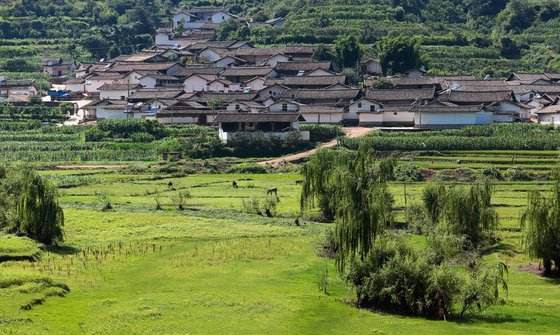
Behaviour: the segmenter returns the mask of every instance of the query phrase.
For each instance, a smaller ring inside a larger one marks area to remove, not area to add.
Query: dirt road
[[[337,143],[336,139],[331,141],[324,143],[314,149],[294,154],[284,156],[270,160],[257,163],[260,165],[267,165],[275,167],[287,163],[291,163],[298,162],[316,153],[319,149],[335,147]],[[374,130],[372,128],[356,127],[344,127],[343,131],[346,137],[355,138],[363,136],[369,133]]]

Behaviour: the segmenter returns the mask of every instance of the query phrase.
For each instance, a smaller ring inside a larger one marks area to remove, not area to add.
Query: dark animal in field
[[[299,217],[294,220],[294,224],[299,227],[300,226],[301,226],[299,219]]]
[[[271,188],[267,190],[267,195],[271,195],[274,194],[277,198],[278,196],[278,190],[275,186],[274,188]]]
[[[232,187],[235,189],[239,188],[238,187],[238,185],[236,181],[232,181]]]
[[[295,184],[296,182],[296,185],[300,185],[303,184],[304,181],[302,180],[296,180]]]
[[[167,186],[169,186],[167,187],[171,190],[175,190],[176,189],[172,186],[174,186],[172,182],[170,181]]]

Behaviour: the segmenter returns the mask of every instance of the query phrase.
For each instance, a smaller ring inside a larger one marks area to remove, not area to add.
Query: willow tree
[[[16,201],[15,214],[15,226],[13,227],[16,233],[23,234],[42,243],[50,244],[63,240],[63,232],[62,228],[64,221],[63,209],[59,206],[56,188],[39,176],[31,171],[28,171],[23,174],[20,194]]]
[[[489,238],[492,238],[496,231],[498,223],[498,217],[497,213],[491,204],[493,189],[492,185],[487,181],[476,184],[467,189],[463,188],[452,188],[446,192],[446,199],[443,214],[448,226],[455,234],[464,236],[476,247]]]
[[[423,192],[423,200],[425,209],[430,219],[432,224],[441,224],[448,229],[451,233],[465,237],[473,247],[477,247],[483,242],[494,236],[496,231],[499,219],[497,213],[491,204],[493,189],[492,185],[487,179],[484,182],[475,184],[469,187],[446,187],[442,185],[430,185],[425,188]]]
[[[538,191],[530,192],[528,198],[528,205],[521,217],[521,225],[524,230],[523,246],[530,257],[541,259],[544,269],[544,275],[560,274],[560,181],[557,181],[554,186],[551,198],[547,198]]]
[[[302,210],[313,206],[318,203],[322,210],[327,210],[334,214],[335,224],[335,242],[337,246],[337,264],[340,271],[344,271],[346,261],[358,256],[363,260],[372,250],[376,238],[388,224],[392,223],[392,208],[393,200],[386,183],[386,174],[387,166],[376,160],[372,152],[363,146],[356,152],[325,150],[320,151],[304,166],[303,171],[304,180],[301,201]]]

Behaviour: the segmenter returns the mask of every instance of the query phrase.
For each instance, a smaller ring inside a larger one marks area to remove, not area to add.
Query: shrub
[[[301,130],[310,132],[310,142],[326,142],[340,136],[344,134],[340,126],[334,125],[319,125],[314,124],[312,125],[302,125],[300,128]]]
[[[170,197],[172,202],[178,210],[184,210],[187,202],[187,200],[191,198],[191,195],[189,191],[183,190],[185,191],[179,191]]]
[[[448,268],[429,264],[426,258],[420,255],[399,239],[378,240],[369,257],[363,262],[355,262],[347,278],[356,288],[358,306],[380,309],[401,314],[417,315],[440,319],[446,318],[451,313],[454,300],[460,292],[461,279]]]
[[[528,172],[523,169],[523,168],[517,166],[515,167],[509,168],[505,173],[505,178],[510,181],[527,181],[531,180],[531,178]]]
[[[149,143],[155,140],[155,138],[152,134],[145,132],[138,132],[131,134],[130,137],[131,140],[136,143]]]
[[[481,311],[487,307],[504,301],[500,294],[508,291],[507,282],[507,266],[502,263],[484,266],[478,261],[464,273],[449,265],[449,258],[460,255],[460,241],[450,234],[437,241],[436,236],[429,244],[428,255],[420,254],[403,240],[385,235],[377,241],[371,253],[362,261],[354,260],[346,277],[347,281],[354,286],[357,298],[357,303],[360,307],[373,308],[401,314],[422,316],[437,319],[446,319],[453,315],[455,305],[460,306],[459,315],[462,319],[469,312]]]
[[[481,173],[483,177],[492,179],[497,180],[502,180],[503,178],[502,174],[501,174],[500,170],[494,167],[487,167],[489,168],[484,168],[481,172]]]
[[[258,164],[250,163],[242,163],[231,166],[227,171],[227,173],[231,173],[252,174],[265,174],[268,172],[264,166]]]
[[[424,207],[418,204],[414,204],[407,207],[405,212],[408,229],[415,233],[420,234],[425,233],[431,229],[433,225],[432,225]]]
[[[415,165],[409,163],[405,164],[400,164],[395,167],[393,175],[396,181],[401,181],[414,182],[423,180],[423,176]]]

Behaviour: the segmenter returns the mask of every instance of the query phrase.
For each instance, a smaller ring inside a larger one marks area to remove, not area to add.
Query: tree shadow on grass
[[[482,255],[489,255],[495,253],[499,253],[504,254],[510,256],[515,256],[518,252],[515,247],[514,245],[508,243],[498,242],[493,245],[482,248],[481,249],[480,251]]]
[[[453,321],[459,324],[467,324],[471,323],[480,322],[495,324],[508,323],[528,323],[531,321],[529,318],[519,317],[518,316],[514,317],[511,315],[501,315],[493,314],[491,315],[469,315],[464,319],[458,319]]]
[[[80,252],[80,249],[69,245],[52,245],[54,246],[49,246],[45,248],[49,252],[60,255],[71,255],[76,254]]]

